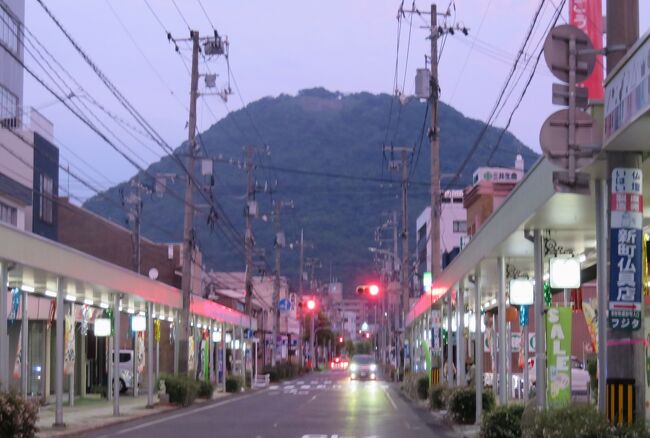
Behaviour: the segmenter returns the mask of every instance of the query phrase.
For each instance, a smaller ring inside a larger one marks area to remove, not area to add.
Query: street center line
[[[255,394],[251,394],[224,401],[183,412],[147,422],[103,436],[120,435],[155,425],[161,423],[180,418],[200,412],[228,404],[237,401],[245,399],[250,397]]]
[[[396,404],[390,395],[388,389],[384,389],[384,393],[385,393],[389,401],[395,410],[397,410],[398,409]]]

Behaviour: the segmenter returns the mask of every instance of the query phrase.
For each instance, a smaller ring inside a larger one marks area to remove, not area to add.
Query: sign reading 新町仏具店
[[[550,407],[557,407],[569,405],[571,398],[571,350],[572,328],[572,311],[570,307],[552,307],[548,309],[546,324],[547,356],[548,372],[547,399]]]
[[[642,277],[643,273],[642,262],[643,233],[642,229],[643,209],[642,182],[642,170],[634,168],[615,168],[612,172],[610,230],[610,285],[609,308],[609,326],[614,330],[634,331],[640,329],[641,321]]]

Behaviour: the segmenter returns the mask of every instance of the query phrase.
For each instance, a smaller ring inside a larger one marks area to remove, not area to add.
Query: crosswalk
[[[314,391],[322,391],[339,390],[343,388],[343,385],[339,382],[335,382],[331,380],[301,380],[299,381],[285,382],[279,385],[269,385],[269,395],[307,395]]]

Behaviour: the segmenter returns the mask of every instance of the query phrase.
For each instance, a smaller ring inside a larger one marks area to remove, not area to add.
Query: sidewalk
[[[63,411],[63,420],[66,427],[54,427],[55,411],[54,402],[40,408],[37,424],[39,431],[37,437],[42,438],[71,436],[148,416],[178,409],[176,405],[161,405],[157,404],[152,408],[147,408],[147,395],[136,397],[128,396],[120,396],[120,417],[114,417],[112,401],[91,396],[75,399],[75,407],[69,407],[64,404]],[[226,397],[230,394],[215,391],[212,400]],[[197,399],[193,406],[199,405],[208,402],[208,400]],[[155,403],[157,403],[157,397],[154,397]]]

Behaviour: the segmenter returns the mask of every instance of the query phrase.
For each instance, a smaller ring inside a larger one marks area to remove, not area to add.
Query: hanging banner
[[[603,23],[602,8],[602,0],[569,0],[569,12],[570,24],[585,32],[593,44],[594,49],[599,50],[603,48],[603,34],[602,27]],[[588,88],[588,100],[603,100],[604,96],[603,80],[604,76],[602,55],[596,56],[596,66],[592,74],[586,80],[578,85]]]
[[[144,332],[137,332],[136,343],[137,341],[137,371],[140,375],[143,373],[145,365],[145,356],[146,358],[145,351]]]
[[[594,353],[598,353],[597,326],[597,299],[591,299],[591,300],[583,302],[583,315],[584,315],[591,340],[591,343]]]
[[[21,372],[22,366],[21,368],[22,358],[22,326],[19,333],[16,355],[12,377],[17,380],[21,378]]]
[[[188,370],[192,371],[193,370],[195,369],[195,346],[194,337],[190,336],[188,340]]]
[[[64,375],[69,375],[74,372],[75,360],[75,323],[74,319],[72,315],[65,315],[64,349]]]
[[[572,312],[571,307],[552,307],[548,309],[546,325],[547,355],[548,371],[547,398],[549,407],[562,407],[568,405],[571,400],[571,351],[572,329]]]
[[[610,232],[610,286],[609,309],[609,326],[612,330],[627,331],[639,330],[641,326],[642,296],[643,287],[642,282],[643,268],[642,246],[643,233],[642,229],[643,211],[642,180],[642,170],[634,168],[616,168],[612,170]]]
[[[201,353],[203,361],[203,378],[206,382],[210,382],[209,350],[209,341],[204,337],[201,342]]]

